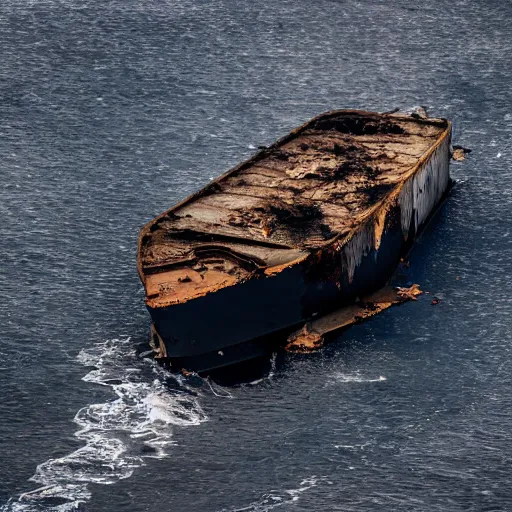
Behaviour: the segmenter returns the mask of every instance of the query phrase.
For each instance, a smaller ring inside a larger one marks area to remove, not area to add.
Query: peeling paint
[[[357,267],[360,265],[363,259],[370,251],[374,244],[374,231],[371,223],[368,222],[359,228],[345,245],[343,249],[344,258],[347,266],[346,270],[348,275],[348,279],[349,283],[352,283]]]
[[[329,275],[339,284],[344,272],[350,284],[365,257],[373,251],[376,257],[386,230],[390,210],[398,206],[404,239],[423,224],[445,191],[449,181],[448,168],[450,153],[450,125],[446,120],[427,119],[400,114],[380,114],[358,111],[334,111],[315,118],[230,171],[197,193],[155,219],[143,228],[139,240],[139,273],[145,286],[148,306],[155,308],[179,304],[252,279],[270,278],[287,268],[308,261],[310,265],[330,259],[338,252],[336,270]]]
[[[449,164],[450,156],[449,147],[450,143],[449,139],[445,139],[435,150],[431,156],[420,168],[415,174],[413,180],[413,200],[415,215],[415,226],[418,227],[424,223],[434,207],[440,200],[448,185],[449,179]]]
[[[413,217],[414,206],[413,191],[413,180],[409,179],[404,184],[399,194],[398,203],[400,207],[402,232],[405,239],[407,240],[410,232],[411,224]]]
[[[382,237],[384,231],[387,212],[386,204],[377,212],[375,216],[374,229],[374,241],[373,246],[376,251],[380,248]]]
[[[326,336],[365,320],[387,309],[396,304],[400,304],[410,300],[416,300],[422,293],[418,285],[415,284],[408,288],[397,288],[385,287],[363,299],[357,304],[340,308],[327,315],[307,323],[300,329],[289,335],[285,349],[291,352],[311,352],[317,350],[323,346]]]

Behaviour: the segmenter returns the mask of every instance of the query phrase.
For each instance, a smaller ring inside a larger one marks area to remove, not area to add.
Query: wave
[[[344,383],[352,383],[350,382],[359,383],[365,383],[382,382],[387,380],[387,378],[381,375],[377,377],[368,377],[361,375],[359,371],[349,373],[335,372],[332,376],[332,380],[327,384]]]
[[[334,483],[324,476],[318,477],[315,474],[302,480],[301,480],[298,487],[281,491],[271,491],[263,495],[261,499],[241,508],[229,509],[223,509],[219,512],[266,512],[285,505],[297,502],[300,498],[301,494],[321,484],[326,484],[331,485]]]
[[[73,421],[80,427],[74,436],[84,441],[84,445],[67,456],[49,460],[37,466],[35,474],[30,480],[42,486],[21,495],[0,508],[0,512],[39,512],[44,511],[67,512],[82,509],[91,496],[88,487],[88,483],[111,484],[130,477],[137,468],[145,465],[145,458],[165,458],[169,453],[169,447],[175,444],[172,435],[173,427],[198,425],[208,419],[199,404],[196,394],[175,377],[161,369],[154,361],[138,357],[129,337],[98,343],[78,353],[78,361],[85,366],[95,368],[83,377],[84,381],[109,387],[117,398],[104,403],[92,404],[79,410]],[[168,386],[172,379],[173,390]]]

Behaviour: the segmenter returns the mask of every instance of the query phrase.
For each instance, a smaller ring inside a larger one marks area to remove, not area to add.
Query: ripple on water
[[[296,502],[300,499],[300,495],[307,491],[320,485],[334,485],[326,476],[320,476],[312,475],[312,476],[302,479],[297,487],[290,489],[286,489],[281,491],[273,490],[266,493],[258,500],[240,508],[229,509],[222,509],[222,512],[266,512],[282,506],[290,505]]]
[[[356,370],[351,372],[335,372],[331,375],[330,379],[325,385],[333,385],[339,383],[367,383],[382,382],[387,380],[386,377],[381,375],[377,376],[367,376]]]

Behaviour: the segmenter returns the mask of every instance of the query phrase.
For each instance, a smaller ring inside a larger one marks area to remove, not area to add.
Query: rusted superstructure
[[[310,318],[375,290],[388,280],[399,260],[444,194],[449,184],[450,137],[451,127],[448,121],[401,114],[384,114],[346,110],[326,113],[311,120],[153,220],[142,229],[139,240],[138,267],[145,290],[159,354],[189,369],[205,370],[258,355],[265,343],[262,336],[299,326]]]

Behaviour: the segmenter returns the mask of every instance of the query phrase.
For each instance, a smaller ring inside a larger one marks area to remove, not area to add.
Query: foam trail
[[[335,372],[332,376],[332,380],[326,385],[332,385],[336,383],[365,383],[382,382],[387,380],[387,378],[381,375],[377,377],[368,377],[361,375],[359,371],[349,373]]]
[[[112,484],[122,479],[129,478],[138,467],[145,465],[145,459],[166,457],[173,443],[172,431],[175,426],[197,425],[207,419],[194,394],[180,384],[177,390],[170,391],[165,382],[174,377],[164,372],[152,361],[139,359],[136,354],[129,337],[98,343],[80,352],[77,360],[84,365],[94,368],[83,377],[84,381],[110,387],[116,398],[104,403],[92,404],[79,410],[73,420],[80,428],[74,435],[83,441],[84,445],[69,455],[55,459],[51,459],[37,466],[35,474],[30,480],[40,485],[37,489],[23,494],[0,508],[0,512],[70,512],[76,510],[84,510],[84,505],[91,497],[88,487],[89,483]]]
[[[301,494],[321,484],[332,485],[333,482],[329,481],[326,476],[318,477],[314,475],[300,481],[299,486],[295,488],[278,491],[273,490],[263,495],[260,500],[259,500],[241,508],[231,509],[223,509],[219,512],[267,512],[279,507],[297,502],[300,498]]]
[[[214,382],[212,386],[212,381],[208,378],[204,380],[209,386],[211,391],[216,397],[225,398],[233,398],[233,396],[227,389],[221,388],[216,384]],[[214,386],[218,389],[222,390],[220,394],[219,393],[219,392],[215,390]]]

